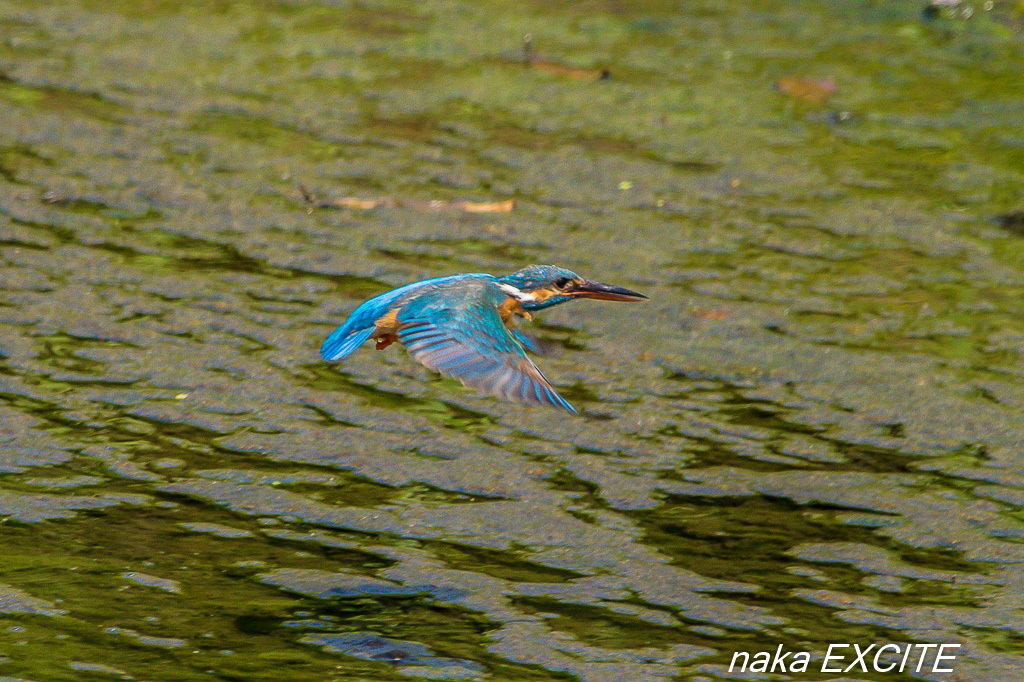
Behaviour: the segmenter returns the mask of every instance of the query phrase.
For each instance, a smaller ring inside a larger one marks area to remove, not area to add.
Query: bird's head
[[[516,299],[526,311],[532,312],[545,309],[576,298],[590,298],[602,300],[635,302],[646,299],[644,295],[627,289],[585,279],[570,270],[550,265],[532,265],[513,273],[497,279],[498,286],[511,297]]]

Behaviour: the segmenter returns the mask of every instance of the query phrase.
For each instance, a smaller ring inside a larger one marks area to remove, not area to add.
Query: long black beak
[[[631,302],[637,302],[649,298],[644,295],[631,290],[594,281],[588,280],[584,280],[584,282],[568,293],[575,297],[596,299],[601,300]]]

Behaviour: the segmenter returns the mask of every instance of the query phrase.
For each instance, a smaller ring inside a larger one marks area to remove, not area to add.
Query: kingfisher
[[[398,341],[421,364],[479,391],[524,404],[554,406],[575,414],[577,410],[561,397],[524,351],[539,352],[534,342],[517,330],[520,319],[532,320],[532,313],[579,298],[632,302],[648,298],[635,291],[582,278],[574,272],[552,265],[532,265],[511,274],[498,277],[484,273],[459,274],[411,283],[373,298],[358,306],[341,326],[330,334],[319,351],[326,361],[339,361],[373,338],[379,351]]]

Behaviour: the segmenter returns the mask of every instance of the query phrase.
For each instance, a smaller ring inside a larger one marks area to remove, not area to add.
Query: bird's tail
[[[320,354],[323,359],[329,361],[336,361],[345,358],[371,337],[375,330],[375,326],[358,330],[352,330],[347,325],[343,325],[330,334],[321,347]]]

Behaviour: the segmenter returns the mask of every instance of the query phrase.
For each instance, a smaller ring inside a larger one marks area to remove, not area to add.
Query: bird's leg
[[[514,298],[509,297],[498,308],[498,313],[506,327],[510,329],[515,329],[518,325],[519,319],[532,319],[529,313],[523,309],[521,303]]]
[[[389,311],[383,316],[375,321],[376,326],[372,337],[376,342],[376,350],[383,350],[397,340],[396,333],[400,325],[397,321],[398,308]]]

